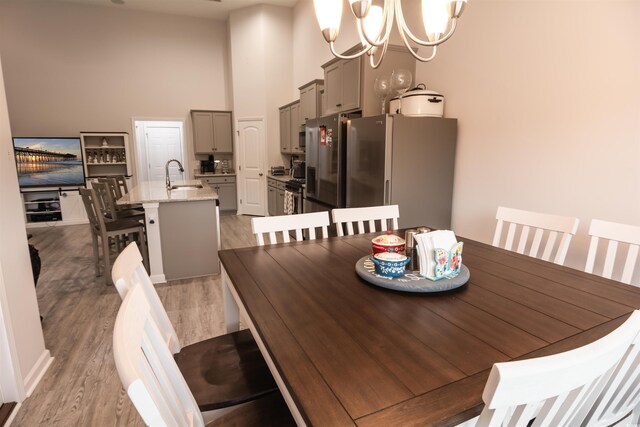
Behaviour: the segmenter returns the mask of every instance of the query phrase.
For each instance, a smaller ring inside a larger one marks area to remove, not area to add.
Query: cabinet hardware
[[[259,176],[262,177],[263,175],[263,173],[259,173]]]

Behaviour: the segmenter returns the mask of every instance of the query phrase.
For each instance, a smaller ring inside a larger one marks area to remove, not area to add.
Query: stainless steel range
[[[285,186],[285,190],[293,193],[293,214],[299,214],[304,213],[303,203],[304,197],[304,193],[306,180],[303,178],[292,178],[286,182]]]

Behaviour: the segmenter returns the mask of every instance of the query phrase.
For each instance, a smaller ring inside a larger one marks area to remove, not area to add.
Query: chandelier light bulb
[[[342,14],[342,0],[314,0],[314,5],[317,21],[324,37],[327,42],[332,42],[336,40],[339,31]]]
[[[356,19],[358,33],[361,41],[361,48],[357,51],[353,50],[348,53],[340,53],[336,50],[335,43],[339,31],[343,6],[343,0],[313,0],[317,19],[324,37],[328,44],[333,55],[337,58],[349,60],[368,55],[371,67],[375,69],[379,67],[385,55],[394,25],[409,53],[416,59],[422,62],[429,62],[435,58],[437,51],[437,47],[451,38],[456,30],[459,18],[464,10],[468,0],[422,0],[422,17],[427,39],[425,40],[415,35],[405,21],[402,4],[402,0],[378,0],[374,6],[373,0],[349,0],[350,11]],[[430,55],[422,55],[415,46],[430,48]]]
[[[367,39],[371,41],[375,41],[379,38],[382,28],[384,20],[383,19],[383,11],[381,7],[375,5],[371,6],[366,17],[362,20],[363,26],[363,30],[365,34]],[[369,44],[364,39],[363,44]]]
[[[446,7],[449,2],[446,0],[422,0],[422,12],[425,31],[429,40],[434,41],[438,39],[445,33],[449,19],[449,15]]]

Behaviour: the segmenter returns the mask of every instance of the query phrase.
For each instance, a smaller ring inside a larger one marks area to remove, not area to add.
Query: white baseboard
[[[166,278],[167,277],[163,274],[159,275],[151,275],[150,278],[153,284],[160,284],[165,283],[167,282]]]
[[[54,227],[71,225],[88,224],[88,219],[80,219],[76,220],[68,220],[54,221],[32,222],[26,222],[26,228],[35,228]]]
[[[17,415],[18,412],[21,407],[22,403],[17,403],[15,407],[13,408],[12,412],[5,422],[4,426],[7,427],[11,426],[11,425],[13,421]]]
[[[45,349],[36,363],[26,377],[25,376],[24,386],[27,397],[30,397],[35,388],[42,378],[53,361],[53,357],[50,356],[50,351]]]

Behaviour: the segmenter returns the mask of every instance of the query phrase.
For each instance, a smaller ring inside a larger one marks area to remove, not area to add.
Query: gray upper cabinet
[[[349,60],[336,60],[325,67],[325,114],[330,114],[361,108],[360,100],[361,86],[360,81],[361,73],[360,58]]]
[[[299,139],[301,125],[300,124],[301,119],[300,118],[301,106],[301,102],[296,102],[290,106],[290,149],[292,154],[301,154],[305,152],[299,147],[300,137]]]
[[[214,130],[214,151],[224,153],[233,153],[232,123],[231,122],[231,112],[217,112],[213,114]]]
[[[369,57],[364,57],[348,60],[335,58],[323,65],[325,79],[324,90],[324,115],[354,110],[361,110],[363,117],[381,114],[381,101],[375,94],[373,89],[375,80],[379,75],[390,76],[394,69],[407,69],[411,71],[415,80],[416,60],[404,47],[389,45],[384,60],[376,70],[369,65]],[[352,54],[361,49],[359,45],[343,53]]]
[[[325,114],[333,114],[342,111],[342,61],[339,60],[325,68]]]
[[[192,110],[191,115],[193,128],[194,148],[195,154],[232,153],[233,149],[232,126],[232,115],[230,111],[214,111]]]
[[[299,88],[300,92],[300,124],[305,126],[306,120],[313,119],[322,116],[322,112],[321,93],[324,87],[324,80],[315,80],[310,82]]]
[[[280,107],[279,113],[280,133],[280,147],[282,153],[290,153],[291,149],[291,136],[290,132],[291,126],[291,113],[290,106]]]
[[[357,109],[361,107],[360,97],[361,89],[360,79],[361,77],[361,65],[360,67],[361,58],[342,61],[342,104],[341,111]]]
[[[279,108],[280,138],[280,151],[284,154],[303,154],[304,150],[299,147],[301,125],[300,127],[300,101],[296,101]]]

